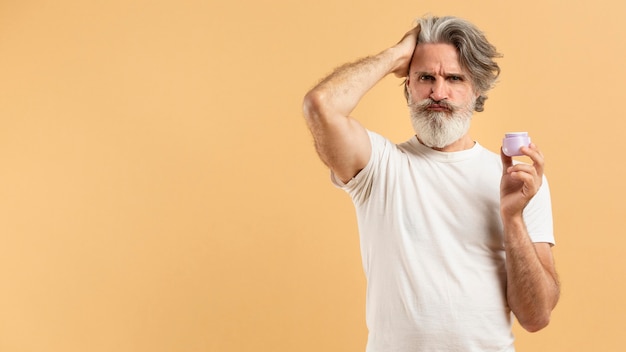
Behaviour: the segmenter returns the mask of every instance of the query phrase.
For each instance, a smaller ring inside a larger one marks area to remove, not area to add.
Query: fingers
[[[392,71],[396,77],[403,78],[408,77],[409,73],[410,64],[412,60],[413,54],[417,45],[417,42],[420,30],[420,25],[418,25],[406,33],[399,42],[394,46],[399,50],[401,59],[400,60],[401,64]]]
[[[504,153],[501,147],[500,153],[503,166],[503,173],[507,173],[508,168],[509,168],[513,165],[513,161],[512,157],[510,157],[504,154]]]
[[[545,163],[544,156],[535,144],[531,143],[528,147],[524,147],[520,148],[521,153],[529,157],[533,162],[532,166],[536,168],[538,175],[543,175],[544,167]],[[501,147],[500,153],[503,167],[504,174],[508,172],[507,171],[513,164],[513,158],[505,155]],[[515,165],[520,165],[519,163]]]
[[[502,155],[504,174],[508,174],[513,179],[523,183],[524,185],[524,192],[531,196],[537,192],[542,183],[543,172],[544,168],[544,158],[542,154],[535,144],[532,144],[528,147],[523,147],[520,149],[522,153],[530,158],[533,162],[532,164],[522,163],[517,163],[513,165],[510,157],[508,158],[501,153]]]
[[[415,35],[416,41],[419,36],[419,34],[421,30],[421,24],[418,23],[411,31],[411,33]]]
[[[537,170],[537,175],[543,175],[545,163],[544,157],[538,147],[532,142],[528,147],[522,147],[520,150],[523,154],[527,156],[533,161],[533,165]]]
[[[514,178],[524,181],[532,181],[539,176],[537,169],[533,165],[523,164],[517,164],[506,169],[506,173],[510,174]]]
[[[405,33],[404,35],[398,43],[399,44],[408,43],[408,45],[414,47],[416,46],[420,30],[420,26],[418,24],[417,26]]]
[[[418,23],[417,25],[406,33],[404,37],[412,37],[414,41],[417,41],[417,39],[419,35],[421,29],[421,25]]]

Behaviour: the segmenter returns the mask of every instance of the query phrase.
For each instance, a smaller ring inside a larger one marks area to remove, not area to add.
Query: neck
[[[456,141],[442,148],[430,147],[431,149],[443,152],[456,152],[471,149],[475,143],[468,133]],[[423,144],[422,142],[420,139],[420,143]],[[418,139],[419,141],[419,136]]]

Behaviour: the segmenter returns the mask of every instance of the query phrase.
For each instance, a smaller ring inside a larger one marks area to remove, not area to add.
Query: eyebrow
[[[419,77],[425,75],[434,76],[438,75],[437,74],[433,72],[421,71],[415,71],[413,74]],[[463,73],[459,73],[449,72],[451,73],[446,73],[444,77],[448,77],[455,76],[461,77],[461,78],[465,79],[469,78],[467,77],[469,76]]]

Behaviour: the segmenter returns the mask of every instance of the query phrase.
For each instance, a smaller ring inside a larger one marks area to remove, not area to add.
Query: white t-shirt
[[[349,193],[355,205],[359,225],[362,260],[367,280],[366,319],[369,332],[367,352],[514,351],[511,329],[511,313],[506,300],[506,276],[502,226],[499,209],[502,168],[500,157],[476,143],[472,149],[456,152],[439,152],[422,145],[416,137],[398,146],[374,132],[369,132],[373,153],[366,167],[346,185],[332,174],[333,183]],[[541,188],[525,209],[524,219],[532,241],[554,243],[550,194],[545,177]]]

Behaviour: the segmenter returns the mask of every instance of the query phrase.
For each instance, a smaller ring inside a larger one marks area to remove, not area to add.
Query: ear
[[[408,86],[410,82],[409,77],[407,76],[404,81],[404,87],[403,87],[405,99],[406,99],[408,103],[409,100],[409,91]]]

